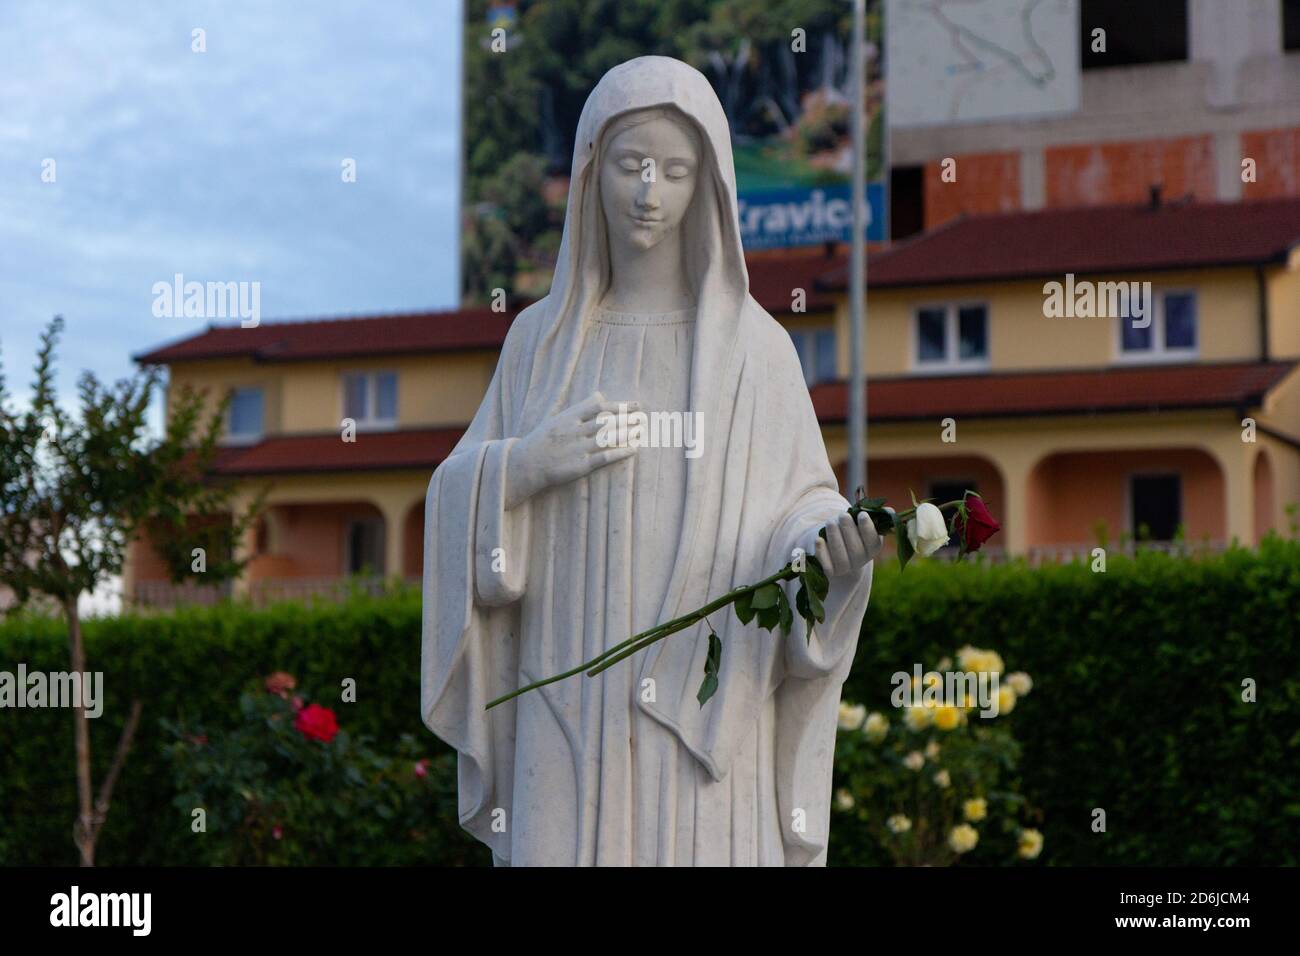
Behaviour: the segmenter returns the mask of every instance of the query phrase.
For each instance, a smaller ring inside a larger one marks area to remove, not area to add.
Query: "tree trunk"
[[[96,832],[92,794],[90,739],[89,734],[89,719],[86,715],[84,707],[73,707],[76,751],[76,773],[78,797],[78,817],[74,827],[74,840],[79,850],[81,866],[94,866],[94,856]],[[71,669],[75,673],[84,675],[86,671],[84,646],[77,606],[77,597],[73,597],[64,601],[64,609],[68,621]]]

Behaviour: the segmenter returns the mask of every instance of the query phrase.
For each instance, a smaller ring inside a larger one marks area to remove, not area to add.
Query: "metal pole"
[[[865,299],[866,265],[865,238],[865,65],[864,60],[865,0],[853,0],[853,34],[850,60],[852,100],[853,179],[852,183],[853,229],[851,248],[850,297],[850,362],[848,438],[849,452],[847,493],[852,497],[860,486],[866,488],[866,380],[864,364],[866,306]]]

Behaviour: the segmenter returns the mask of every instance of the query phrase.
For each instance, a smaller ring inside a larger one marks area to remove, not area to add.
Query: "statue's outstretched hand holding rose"
[[[568,483],[635,454],[639,444],[620,434],[618,443],[610,443],[608,430],[611,416],[618,416],[620,403],[607,401],[598,390],[586,399],[559,412],[542,422],[516,443],[509,456],[506,479],[506,508],[512,508],[546,489]],[[621,402],[624,411],[638,411],[639,402]]]

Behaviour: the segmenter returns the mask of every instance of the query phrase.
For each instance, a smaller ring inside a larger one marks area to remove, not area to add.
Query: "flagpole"
[[[866,266],[865,235],[865,71],[864,66],[865,0],[853,0],[852,46],[850,59],[852,100],[851,130],[853,161],[852,184],[852,233],[850,273],[850,363],[848,441],[848,495],[852,499],[859,487],[866,488],[866,378],[864,364],[866,307],[865,300]]]

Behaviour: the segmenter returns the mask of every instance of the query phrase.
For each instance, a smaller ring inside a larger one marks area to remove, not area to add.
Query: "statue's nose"
[[[637,196],[637,202],[638,206],[649,209],[657,209],[660,204],[655,187],[655,181],[653,179],[643,182]]]

